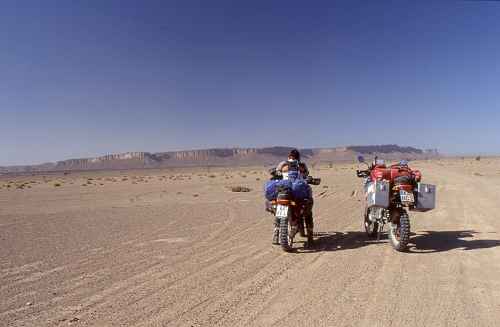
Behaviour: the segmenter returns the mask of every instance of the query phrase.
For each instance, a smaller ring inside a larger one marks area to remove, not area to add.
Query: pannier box
[[[378,207],[387,208],[389,207],[389,203],[390,187],[389,182],[383,180],[381,181],[369,182],[366,186],[367,206],[370,207]]]
[[[412,209],[413,211],[424,212],[431,210],[435,208],[436,192],[436,186],[429,184],[418,183],[416,193],[416,203],[414,208]]]

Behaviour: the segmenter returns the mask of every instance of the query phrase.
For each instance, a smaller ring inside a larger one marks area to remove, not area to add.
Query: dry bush
[[[232,188],[231,186],[231,191],[234,192],[250,192],[251,190],[250,188],[242,186],[233,186]]]

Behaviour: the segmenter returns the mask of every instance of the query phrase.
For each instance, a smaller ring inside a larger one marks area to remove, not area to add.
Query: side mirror
[[[360,163],[364,163],[365,162],[365,158],[361,155],[360,154],[357,158],[358,162]]]

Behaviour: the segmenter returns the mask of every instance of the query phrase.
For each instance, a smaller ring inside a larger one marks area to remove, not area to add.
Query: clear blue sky
[[[160,151],[211,147],[289,145],[304,147],[325,147],[338,145],[395,143],[426,148],[436,148],[446,153],[500,153],[500,3],[491,2],[419,1],[324,1],[177,1],[48,1],[0,1],[0,165],[26,164],[128,151]]]

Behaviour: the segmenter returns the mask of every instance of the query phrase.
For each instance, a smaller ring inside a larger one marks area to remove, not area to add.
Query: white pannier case
[[[435,208],[436,194],[436,186],[429,184],[418,183],[416,191],[416,200],[415,207],[412,209],[413,211],[424,212],[431,210]]]
[[[365,187],[365,192],[367,199],[367,205],[370,209],[370,207],[375,207],[388,208],[389,206],[390,187],[389,182],[385,181],[380,181],[378,180],[373,182],[369,182]]]

